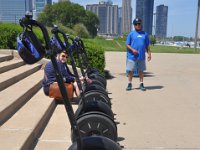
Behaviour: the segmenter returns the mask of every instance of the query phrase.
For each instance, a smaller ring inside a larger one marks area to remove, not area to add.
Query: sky
[[[178,36],[195,37],[196,21],[197,12],[197,8],[198,0],[154,0],[154,13],[155,11],[157,6],[161,4],[168,6],[168,16],[167,35],[169,37],[174,36]],[[84,6],[84,7],[88,4],[98,4],[99,0],[71,0],[71,2],[76,3],[77,3]],[[133,16],[133,20],[135,16],[136,4],[136,0],[132,0]],[[118,5],[120,8],[122,5],[122,0],[112,0],[114,5]],[[199,32],[197,33],[200,33],[200,22],[199,25]],[[53,0],[56,1],[58,0]]]

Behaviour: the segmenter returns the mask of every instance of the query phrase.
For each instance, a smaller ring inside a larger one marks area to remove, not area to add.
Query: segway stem
[[[65,108],[70,122],[72,128],[76,137],[77,144],[77,148],[78,150],[82,150],[82,143],[79,131],[75,117],[73,109],[69,101],[66,89],[64,85],[62,77],[60,71],[59,71],[56,59],[53,53],[53,50],[51,46],[50,41],[49,35],[46,28],[45,29],[44,25],[34,20],[33,21],[30,17],[26,17],[20,20],[20,24],[24,29],[24,27],[35,26],[40,28],[43,34],[44,40],[45,38],[46,50],[47,54],[49,54],[56,74],[56,77],[58,84],[60,90],[62,95]]]

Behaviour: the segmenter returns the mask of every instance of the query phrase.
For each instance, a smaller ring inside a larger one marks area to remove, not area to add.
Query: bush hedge
[[[105,56],[103,48],[99,45],[98,45],[93,41],[85,39],[86,40],[83,40],[85,44],[85,46],[89,59],[91,66],[91,67],[98,68],[101,72],[102,73],[104,72],[105,64]]]
[[[0,23],[0,49],[16,49],[16,39],[18,35],[22,32],[22,28],[18,25],[13,23]],[[90,40],[85,39],[84,41],[89,58],[90,62],[92,67],[94,67],[98,69],[103,73],[104,72],[105,64],[104,50],[98,45],[94,42]],[[34,31],[41,41],[44,43],[44,39],[42,35],[41,31],[36,28],[34,28]],[[50,29],[49,30],[50,32]]]
[[[0,49],[16,49],[16,38],[18,35],[22,30],[22,29],[19,25],[12,23],[0,23]]]

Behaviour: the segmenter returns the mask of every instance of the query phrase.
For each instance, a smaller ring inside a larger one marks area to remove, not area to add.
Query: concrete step
[[[5,55],[7,54],[0,54],[0,62],[7,61],[13,59],[13,55],[9,54]]]
[[[4,90],[5,89],[13,84],[14,84],[30,75],[35,72],[39,70],[40,69],[42,65],[38,64],[33,64],[35,65],[25,65],[18,68],[14,69],[11,70],[1,74],[0,83],[0,91]]]
[[[57,105],[57,106],[48,124],[43,133],[39,139],[37,144],[35,148],[35,150],[46,150],[44,149],[53,150],[57,149],[62,150],[66,150],[72,144],[71,141],[70,134],[71,136],[71,127],[69,121],[64,105]],[[72,105],[74,110],[76,110],[78,106],[79,105]]]
[[[33,146],[44,129],[52,114],[55,109],[56,105],[55,101],[52,99],[44,95],[42,88],[37,94],[32,97],[29,101],[6,122],[0,127],[0,149],[5,150],[27,150],[32,149]]]
[[[11,59],[13,60],[5,61],[0,63],[0,74],[13,69],[20,67],[26,64],[25,63],[25,62],[21,60],[17,59]]]
[[[7,120],[31,98],[41,87],[41,82],[44,72],[43,74],[43,70],[40,70],[35,73],[22,80],[15,84],[0,92],[0,100],[1,98],[0,105],[0,125],[1,125]]]

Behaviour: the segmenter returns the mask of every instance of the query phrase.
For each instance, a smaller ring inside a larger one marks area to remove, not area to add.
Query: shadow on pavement
[[[105,77],[108,81],[109,80],[115,78],[115,77],[111,75],[109,70],[106,70],[104,71]]]
[[[155,75],[151,72],[144,72],[144,77],[154,77]],[[121,73],[118,75],[127,76],[127,74],[125,73]],[[134,78],[139,78],[139,76],[138,75],[134,75]]]
[[[146,86],[144,87],[148,90],[158,90],[164,88],[164,86]],[[141,89],[139,88],[134,88],[139,90]]]

